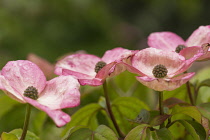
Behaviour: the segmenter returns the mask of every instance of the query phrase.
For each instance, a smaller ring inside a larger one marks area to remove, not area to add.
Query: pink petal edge
[[[71,76],[59,76],[47,82],[46,86],[42,93],[40,95],[38,99],[37,99],[39,103],[46,106],[52,110],[60,109],[78,106],[80,103],[80,90],[79,92],[80,85],[77,79],[76,79]]]
[[[57,125],[55,126],[61,127],[68,123],[68,121],[69,123],[71,119],[69,115],[60,110],[52,110],[50,109],[46,106],[42,105],[35,100],[25,97],[24,96],[24,100],[28,102],[30,104],[43,111],[47,113],[55,123]]]
[[[186,44],[188,47],[193,46],[200,46],[205,43],[209,43],[210,41],[210,25],[206,25],[208,26],[201,26],[192,33],[188,39],[187,38]]]
[[[148,38],[148,46],[154,48],[161,49],[167,51],[175,51],[176,47],[179,45],[184,45],[185,43],[185,42],[181,37],[174,33],[170,32],[153,32],[155,33],[151,33]]]
[[[163,91],[165,90],[170,91],[175,89],[186,83],[188,81],[193,77],[195,73],[193,71],[192,73],[188,73],[180,75],[180,76],[169,79],[165,78],[158,78],[160,79],[155,78],[151,78],[147,76],[142,76],[144,77],[137,76],[136,79],[144,85],[148,87],[157,91]]]

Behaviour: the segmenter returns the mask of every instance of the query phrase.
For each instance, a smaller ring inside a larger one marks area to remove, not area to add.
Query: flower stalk
[[[25,140],[25,139],[27,132],[30,118],[31,110],[31,105],[29,104],[27,104],[26,108],[26,112],[24,124],[22,134],[20,140]]]
[[[192,95],[191,89],[190,88],[190,84],[188,80],[186,83],[187,91],[190,101],[191,104],[194,105],[195,105]]]
[[[159,105],[160,115],[164,115],[164,111],[163,102],[163,91],[158,91],[159,95]],[[160,126],[160,128],[161,128],[165,127],[163,122]]]
[[[111,121],[112,121],[117,132],[120,138],[124,138],[125,137],[123,133],[121,131],[118,125],[114,116],[111,108],[110,101],[107,89],[107,85],[106,80],[103,84],[104,95],[106,100],[107,111],[109,116],[110,116]]]

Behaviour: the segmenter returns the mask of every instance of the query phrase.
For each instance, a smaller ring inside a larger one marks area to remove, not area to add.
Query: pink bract
[[[2,69],[0,78],[1,82],[0,88],[5,91],[7,95],[16,100],[23,103],[28,103],[45,112],[51,117],[58,127],[60,127],[64,125],[70,121],[70,116],[62,111],[61,109],[70,107],[74,107],[80,104],[80,95],[79,88],[80,86],[77,80],[71,76],[60,76],[53,79],[49,81],[46,81],[46,78],[43,73],[38,66],[31,62],[27,60],[19,60],[17,61],[11,61],[6,64]],[[24,91],[30,86],[32,86],[37,89],[38,93],[38,99],[36,100],[23,96]]]
[[[117,48],[110,50],[106,51],[102,58],[100,58],[94,55],[86,54],[76,54],[70,55],[66,57],[58,62],[57,63],[55,67],[55,73],[58,75],[71,75],[78,79],[81,85],[85,85],[96,86],[102,85],[105,79],[108,77],[114,76],[126,70],[126,67],[122,64],[127,63],[129,63],[130,57],[137,51],[133,51],[122,48]],[[96,64],[100,61],[106,62],[106,66],[105,66],[97,73],[95,72],[95,68]]]
[[[202,45],[206,43],[210,43],[210,25],[206,25],[208,26],[201,26],[192,33],[189,38],[185,41],[179,36],[177,34],[170,32],[159,32],[151,33],[148,38],[148,45],[153,48],[162,49],[168,51],[175,51],[176,47],[179,45],[184,45],[188,48],[183,49],[180,53],[182,55],[187,59],[191,58],[192,57],[196,54],[202,51]],[[196,60],[203,60],[210,59],[210,48],[207,53],[205,53]]]
[[[153,48],[148,48],[142,50],[135,54],[132,58],[132,67],[129,67],[129,71],[141,75],[136,77],[138,81],[139,81],[144,85],[148,87],[157,91],[162,91],[166,90],[168,91],[173,90],[179,87],[183,84],[187,82],[194,74],[195,73],[189,73],[183,74],[192,64],[196,59],[202,55],[202,53],[200,53],[191,58],[187,60],[182,56],[177,53],[170,51],[164,51],[159,49]],[[153,70],[155,66],[160,64],[163,65],[167,68],[168,71],[166,76],[162,78],[156,78],[153,74]]]

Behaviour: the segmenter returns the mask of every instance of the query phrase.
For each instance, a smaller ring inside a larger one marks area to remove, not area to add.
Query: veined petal
[[[80,85],[78,81],[79,80],[77,80],[71,76],[59,76],[47,82],[45,89],[43,91],[39,97],[37,101],[41,104],[46,106],[52,110],[61,109],[65,108],[78,106],[80,103],[80,94],[79,89]]]
[[[95,70],[95,66],[97,62],[101,61],[102,60],[98,57],[93,55],[85,54],[74,54],[66,57],[58,62],[55,67],[55,72],[57,75],[61,75],[63,74],[63,70],[66,69],[72,72],[72,74],[79,79],[84,77],[81,76],[85,75],[89,75],[89,77],[95,77],[96,73]],[[80,73],[81,73],[81,75],[77,74]],[[74,75],[74,73],[78,73],[76,74]]]
[[[110,76],[111,73],[115,73],[114,72],[113,68],[114,69],[113,67],[115,67],[117,63],[118,62],[114,62],[110,63],[106,65],[97,73],[96,78],[104,80],[102,79],[105,79]]]
[[[6,64],[3,68],[1,72],[2,75],[8,83],[7,84],[12,87],[14,91],[22,95],[23,95],[24,91],[30,86],[31,86],[35,87],[38,91],[40,94],[44,88],[46,84],[46,78],[43,73],[38,66],[31,62],[27,60],[19,60],[17,61],[11,61]],[[13,91],[8,91],[12,94],[18,95],[14,93],[11,92]],[[7,85],[6,91],[7,90],[9,90]]]
[[[143,73],[142,75],[146,75],[154,78],[152,71],[155,66],[160,64],[164,65],[167,69],[168,71],[168,75],[175,73],[185,65],[185,58],[182,56],[174,52],[170,51],[166,51],[154,48],[147,48],[145,49],[140,51],[133,56],[132,61],[132,66],[137,69]]]
[[[137,77],[135,78],[144,85],[148,87],[157,91],[163,91],[165,90],[170,91],[175,89],[179,87],[184,84],[192,78],[195,73],[185,73],[187,74],[183,74],[177,77],[172,78],[170,79],[162,78],[156,79],[158,78],[151,78],[146,76],[140,77],[141,76]]]
[[[25,97],[24,96],[24,100],[28,102],[28,103],[41,110],[47,113],[55,123],[58,127],[62,127],[63,126],[71,120],[70,116],[62,111],[58,109],[59,110],[52,110],[47,106],[41,104],[35,100]]]
[[[22,103],[25,103],[24,99],[22,98],[22,94],[19,93],[13,89],[9,83],[4,77],[5,76],[0,75],[0,81],[1,85],[0,83],[0,89],[3,90],[5,94],[6,94],[13,99],[18,101]]]
[[[125,63],[124,65],[125,65],[127,70],[132,73],[138,74],[142,76],[147,76],[145,74],[140,71],[136,68],[131,65]]]
[[[79,83],[83,86],[85,85],[94,86],[99,86],[103,84],[104,80],[98,78],[95,78],[91,79],[78,79]]]
[[[183,56],[187,59],[190,59],[191,58],[196,54],[200,52],[202,48],[199,46],[194,46],[192,47],[187,47],[182,50],[181,50],[179,54]]]
[[[201,51],[197,51],[199,52],[194,55],[194,56],[187,60],[186,59],[184,63],[186,64],[182,65],[182,66],[177,72],[173,73],[170,74],[170,77],[172,77],[179,74],[184,72],[188,69],[190,68],[194,61],[195,61],[199,58],[204,54],[202,50],[199,50]]]
[[[193,32],[189,38],[187,39],[186,44],[188,46],[200,46],[205,43],[210,43],[210,25],[206,26],[201,26]]]
[[[119,47],[111,50],[106,51],[103,57],[102,56],[102,60],[108,64],[112,62],[121,60],[125,59],[129,57],[135,53],[135,51],[133,51]]]
[[[74,71],[66,69],[59,68],[55,70],[61,69],[59,70],[63,71],[61,72],[62,74],[60,75],[68,76],[66,75],[70,75],[76,78],[77,79],[83,79],[83,78],[87,79],[91,79],[95,77],[95,75],[89,75]]]
[[[183,39],[181,37],[174,33],[170,32],[154,32],[156,33],[151,33],[148,38],[148,46],[154,48],[161,49],[167,51],[175,51],[176,47],[179,45],[184,45],[185,43]]]

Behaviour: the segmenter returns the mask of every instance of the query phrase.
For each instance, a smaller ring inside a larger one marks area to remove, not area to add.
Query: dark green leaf
[[[93,131],[88,128],[83,128],[79,129],[74,132],[69,136],[67,140],[92,140],[93,134],[94,134]]]
[[[69,130],[70,129],[75,126],[81,125],[84,126],[88,126],[88,127],[93,129],[97,128],[98,124],[96,118],[96,114],[97,114],[99,110],[103,109],[99,104],[93,103],[91,104],[89,104],[80,109],[74,114],[73,115],[71,119],[70,123],[68,123],[62,134],[62,136],[66,135],[66,134]]]
[[[205,103],[197,105],[198,110],[200,111],[202,115],[210,120],[210,103]]]
[[[150,132],[152,133],[152,135],[153,139],[156,140],[173,140],[173,137],[170,131],[166,128],[162,128],[162,129]]]
[[[68,139],[71,135],[72,133],[80,129],[84,128],[89,129],[88,127],[84,126],[76,126],[74,127],[73,127],[70,129],[68,131],[65,135],[65,136],[62,137],[62,140],[68,140]]]
[[[112,131],[114,130],[112,130],[108,127],[104,125],[100,125],[95,131],[94,136],[94,140],[118,140],[118,138],[114,132]]]
[[[150,131],[148,129],[149,125],[145,124],[140,124],[142,125],[139,125],[130,131],[125,138],[125,140],[149,140],[150,138]]]
[[[115,117],[118,121],[118,123],[121,129],[124,133],[128,133],[134,126],[127,120],[130,120],[135,119],[138,115],[140,111],[140,110],[144,109],[149,110],[149,107],[144,103],[138,99],[133,97],[120,97],[113,101],[112,105],[112,109]]]
[[[73,132],[69,134],[70,135],[62,140],[118,140],[118,138],[115,133],[111,129],[104,125],[100,125],[95,131],[90,130],[92,129],[86,128],[80,128]]]

